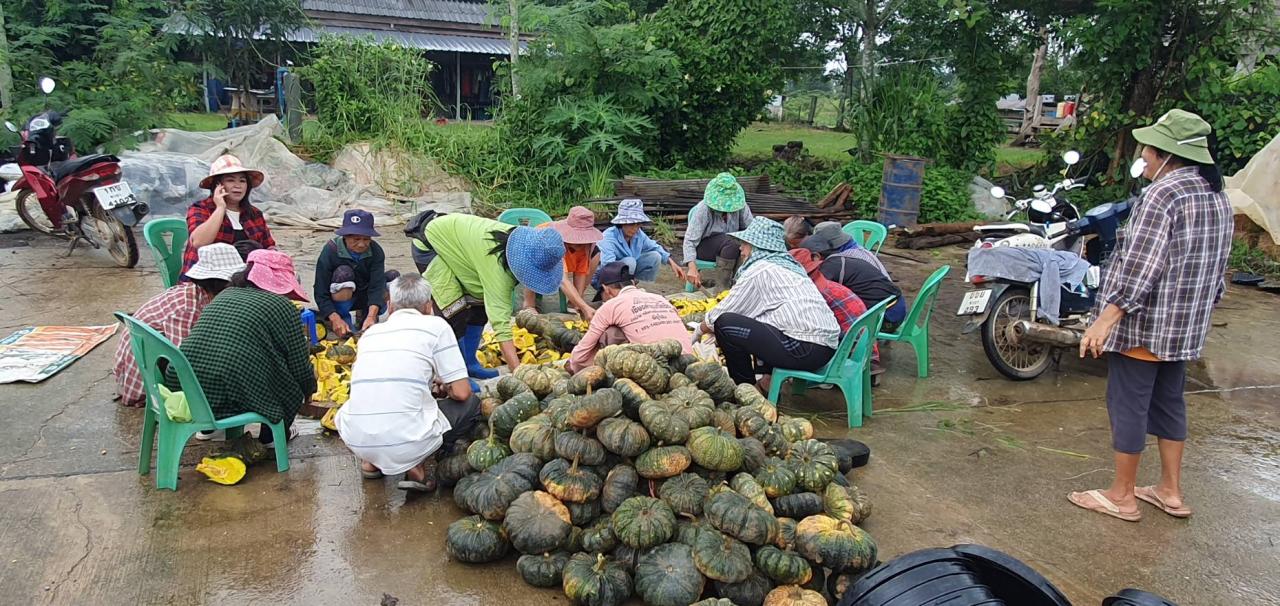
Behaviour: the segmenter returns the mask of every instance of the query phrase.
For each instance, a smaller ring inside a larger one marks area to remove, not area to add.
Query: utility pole
[[[510,53],[511,75],[510,73],[513,97],[519,97],[519,90],[516,69],[519,53],[519,29],[518,22],[519,10],[518,6],[520,0],[509,0],[510,24]]]
[[[9,62],[9,49],[7,41],[7,36],[2,5],[0,5],[0,110],[7,112],[11,109],[12,95],[12,74]]]

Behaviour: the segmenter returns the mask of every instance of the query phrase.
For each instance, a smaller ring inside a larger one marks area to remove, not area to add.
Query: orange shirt
[[[595,255],[595,245],[584,247],[577,251],[570,249],[566,246],[566,253],[564,258],[565,272],[569,274],[582,275],[588,275],[590,271],[591,258]]]

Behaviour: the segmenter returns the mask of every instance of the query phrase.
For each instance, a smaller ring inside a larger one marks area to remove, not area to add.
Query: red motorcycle
[[[135,267],[140,257],[133,228],[149,211],[148,205],[137,200],[127,182],[123,180],[118,157],[113,155],[95,154],[78,157],[70,140],[56,134],[63,115],[54,111],[46,111],[31,118],[21,132],[11,122],[4,122],[8,130],[21,134],[22,142],[16,158],[23,175],[12,187],[17,193],[16,210],[25,223],[35,231],[70,240],[69,255],[82,240],[96,249],[105,247],[117,264],[127,268]],[[46,96],[54,90],[55,84],[51,78],[42,78],[40,85]]]

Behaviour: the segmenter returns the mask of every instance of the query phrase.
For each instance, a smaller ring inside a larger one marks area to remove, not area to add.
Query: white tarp
[[[1280,136],[1279,134],[1247,163],[1246,167],[1234,175],[1225,179],[1225,189],[1231,201],[1235,214],[1244,214],[1257,225],[1269,233],[1273,242],[1280,243]]]

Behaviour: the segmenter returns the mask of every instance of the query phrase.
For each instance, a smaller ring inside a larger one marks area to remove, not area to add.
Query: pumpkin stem
[[[600,572],[604,571],[605,565],[605,555],[602,553],[597,553],[597,563],[595,567],[596,571]]]
[[[570,471],[575,473],[578,471],[580,455],[575,454],[572,463]]]

